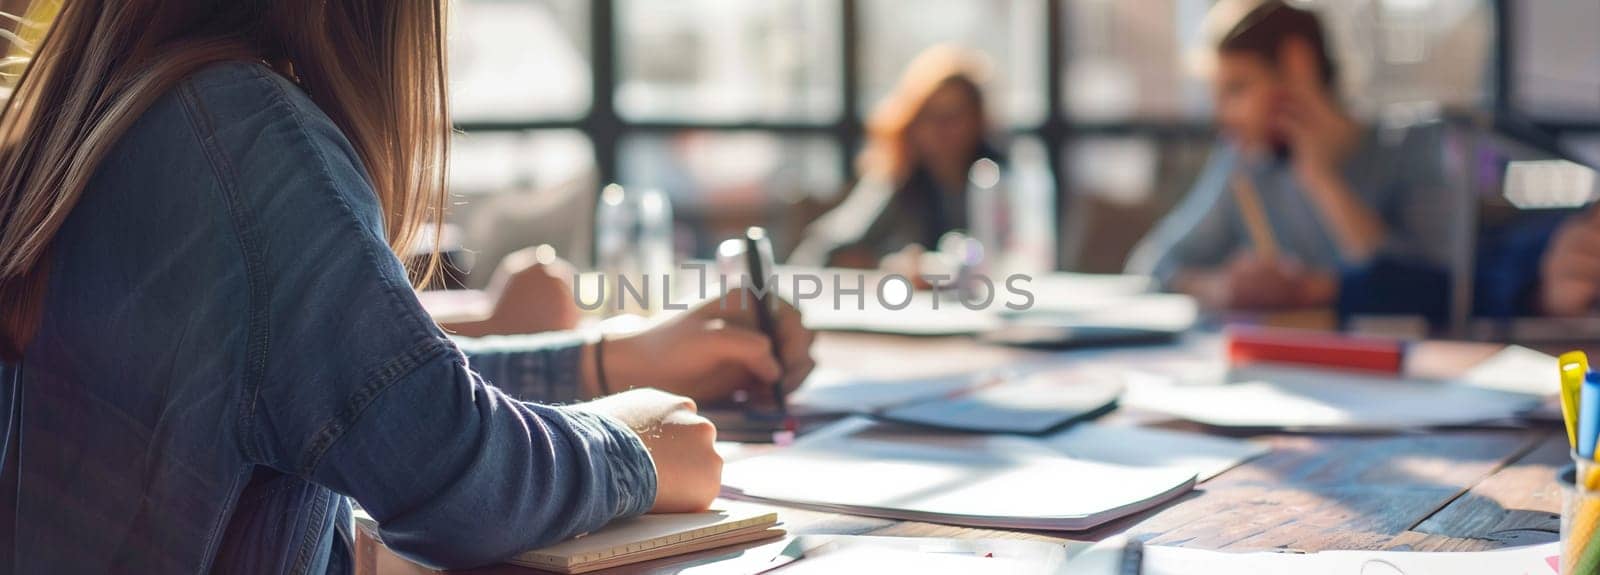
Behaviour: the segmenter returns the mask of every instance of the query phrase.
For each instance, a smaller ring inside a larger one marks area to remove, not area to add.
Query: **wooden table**
[[[782,509],[782,518],[791,533],[974,538],[1016,538],[1055,541],[1100,539],[1123,533],[1157,544],[1233,551],[1367,549],[1470,551],[1554,541],[1558,538],[1561,495],[1553,476],[1567,461],[1566,434],[1554,426],[1546,428],[1441,431],[1391,435],[1309,435],[1271,434],[1248,436],[1271,446],[1270,453],[1204,482],[1180,500],[1087,532],[1061,533],[995,530]],[[1037,353],[983,346],[963,338],[905,338],[851,334],[823,334],[814,350],[820,366],[901,375],[948,373],[1029,360]],[[1429,342],[1413,346],[1407,369],[1416,375],[1445,376],[1460,373],[1500,349],[1496,344]],[[428,572],[397,557],[363,535],[357,572],[390,574]],[[534,573],[517,567],[496,567],[473,573]],[[1159,422],[1162,427],[1199,430],[1186,423]],[[1142,414],[1118,412],[1111,417],[1140,418]],[[672,564],[672,560],[645,564],[654,567]]]

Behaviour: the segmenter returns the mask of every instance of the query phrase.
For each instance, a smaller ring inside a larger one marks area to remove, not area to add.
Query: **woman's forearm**
[[[547,404],[566,403],[594,398],[599,395],[594,346],[589,337],[579,332],[546,332],[548,333],[476,338],[456,337],[451,338],[467,357],[473,370],[504,391],[518,399]]]

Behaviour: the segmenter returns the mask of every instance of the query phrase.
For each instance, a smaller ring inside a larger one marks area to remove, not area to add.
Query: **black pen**
[[[781,370],[782,366],[781,344],[774,315],[774,307],[770,287],[767,283],[768,275],[774,267],[772,246],[764,227],[752,226],[746,230],[745,243],[748,270],[751,276],[751,287],[755,293],[756,302],[755,309],[758,325],[762,333],[768,337],[774,358],[778,360]],[[773,397],[780,415],[787,413],[782,380],[782,371],[773,385]]]

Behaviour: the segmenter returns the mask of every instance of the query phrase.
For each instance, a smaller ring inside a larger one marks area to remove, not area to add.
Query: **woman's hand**
[[[803,327],[798,310],[780,298],[774,313],[778,350],[775,358],[772,340],[760,331],[755,313],[756,297],[745,289],[736,289],[642,332],[606,339],[602,368],[609,388],[615,392],[637,387],[652,387],[710,403],[731,398],[736,391],[745,390],[756,401],[770,401],[773,383],[780,381],[786,393],[798,387],[815,365],[809,351],[815,334]]]
[[[635,432],[650,453],[655,466],[657,481],[657,491],[651,513],[699,512],[707,509],[719,491],[723,459],[713,450],[716,432],[712,423],[696,413],[697,407],[692,399],[651,389],[638,389],[610,396],[578,406],[583,409],[615,418]]]
[[[1600,212],[1593,211],[1570,218],[1555,234],[1541,261],[1538,305],[1541,313],[1554,316],[1577,316],[1592,312],[1600,295]]]

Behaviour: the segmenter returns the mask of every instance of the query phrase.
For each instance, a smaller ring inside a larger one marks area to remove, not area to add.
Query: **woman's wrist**
[[[602,358],[597,349],[599,339],[581,346],[579,366],[579,395],[581,399],[586,400],[594,399],[604,395],[601,390],[599,378],[600,374],[599,367],[599,362]]]

